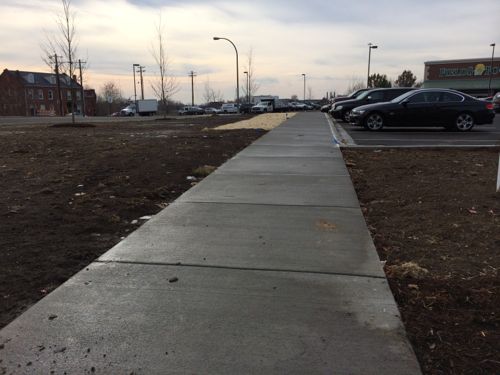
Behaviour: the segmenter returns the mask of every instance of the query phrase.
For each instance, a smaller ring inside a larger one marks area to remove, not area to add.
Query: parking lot
[[[361,127],[349,124],[333,119],[332,120],[340,134],[344,145],[349,146],[377,146],[400,147],[415,147],[452,146],[450,147],[463,146],[469,147],[478,146],[496,146],[500,145],[500,114],[497,114],[493,124],[476,126],[469,132],[464,132],[446,131],[442,128],[438,127],[422,127],[416,128],[388,127],[376,132],[368,131]]]

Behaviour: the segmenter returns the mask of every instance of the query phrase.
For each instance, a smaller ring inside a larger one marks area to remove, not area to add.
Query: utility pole
[[[136,85],[137,83],[135,75],[136,71],[136,67],[139,67],[140,65],[141,64],[134,63],[133,66],[133,71],[134,89],[134,100],[135,110],[137,113],[137,98]]]
[[[189,74],[189,77],[191,77],[191,81],[192,95],[192,106],[194,106],[194,77],[196,77],[196,73],[193,71],[192,70]]]
[[[86,114],[85,99],[83,83],[82,72],[82,62],[79,58],[78,62],[79,64],[79,69],[80,81],[81,89],[82,107],[82,115],[85,116]],[[84,65],[86,62],[87,61],[83,61]]]
[[[145,72],[145,67],[143,66],[139,66],[140,79],[141,89],[141,100],[144,100],[144,94],[143,77],[143,72]]]

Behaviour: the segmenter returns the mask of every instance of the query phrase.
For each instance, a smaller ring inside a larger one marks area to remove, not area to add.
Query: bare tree
[[[166,110],[169,98],[177,92],[179,91],[179,85],[174,76],[170,75],[170,61],[166,49],[164,35],[164,27],[162,21],[161,14],[156,29],[156,49],[153,44],[151,52],[157,66],[159,70],[159,74],[151,84],[153,91],[164,108],[164,114],[166,117]]]
[[[106,100],[116,101],[119,100],[123,100],[123,97],[121,89],[112,81],[107,81],[109,82],[104,83],[100,91],[101,96]]]
[[[76,59],[77,46],[75,20],[75,14],[72,10],[71,5],[71,0],[61,0],[63,9],[56,17],[56,23],[58,31],[57,35],[51,35],[46,33],[46,40],[41,44],[41,48],[44,54],[42,58],[49,66],[55,70],[57,74],[61,71],[66,73],[69,78],[68,84],[70,88],[71,98],[71,103],[72,121],[75,122],[74,114],[76,107],[73,76],[75,70],[74,63]],[[63,102],[58,88],[59,100]]]
[[[308,93],[308,100],[312,100],[313,95],[312,90],[313,89],[309,86],[307,87]]]
[[[253,52],[253,48],[250,48],[247,57],[246,65],[243,67],[248,74],[248,89],[247,86],[247,81],[243,87],[243,92],[246,97],[251,101],[252,96],[255,96],[260,86],[256,81],[255,76],[254,63]]]
[[[203,97],[205,101],[205,103],[212,103],[223,102],[224,100],[223,96],[220,90],[216,91],[211,87],[209,77],[207,77],[207,79],[204,85],[204,90]]]
[[[352,77],[349,83],[346,94],[349,94],[353,92],[358,90],[363,89],[366,87],[366,84],[363,80],[358,77]]]
[[[101,88],[99,94],[97,98],[97,111],[99,115],[109,115],[117,111],[126,104],[126,100],[123,97],[121,89],[112,81],[107,81]]]

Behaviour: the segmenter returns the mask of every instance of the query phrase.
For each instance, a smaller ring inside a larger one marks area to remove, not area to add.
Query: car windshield
[[[357,90],[348,95],[348,97],[355,99],[353,98],[357,98],[364,92],[368,90],[362,89],[361,90]]]
[[[415,91],[411,90],[397,97],[392,100],[390,102],[397,103],[403,100],[411,95],[415,93]]]

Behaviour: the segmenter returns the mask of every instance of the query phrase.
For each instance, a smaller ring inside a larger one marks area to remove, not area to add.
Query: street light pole
[[[492,46],[492,54],[490,70],[489,81],[488,92],[491,97],[493,94],[493,92],[491,90],[491,85],[493,72],[493,68],[494,56],[495,48],[496,44],[494,43],[490,44],[490,46],[491,48]]]
[[[135,69],[141,65],[139,64],[133,64],[133,69],[134,87],[134,102],[136,110],[137,112],[137,99],[136,84]]]
[[[227,38],[221,37],[213,37],[213,40],[217,41],[218,40],[225,40],[232,44],[235,50],[236,54],[236,81],[237,87],[236,91],[237,97],[237,103],[239,103],[239,70],[238,53],[237,49],[235,45],[232,41]]]
[[[378,48],[378,46],[376,45],[372,45],[372,43],[368,43],[369,49],[368,66],[367,83],[367,88],[371,87],[370,86],[370,81],[369,83],[370,77],[370,70],[371,54],[371,50],[374,49]]]
[[[249,86],[249,76],[247,71],[244,71],[244,74],[246,74],[246,91],[247,103],[250,103],[250,99]]]
[[[303,100],[305,103],[305,99],[306,85],[306,74],[303,73],[302,75],[303,77]]]

